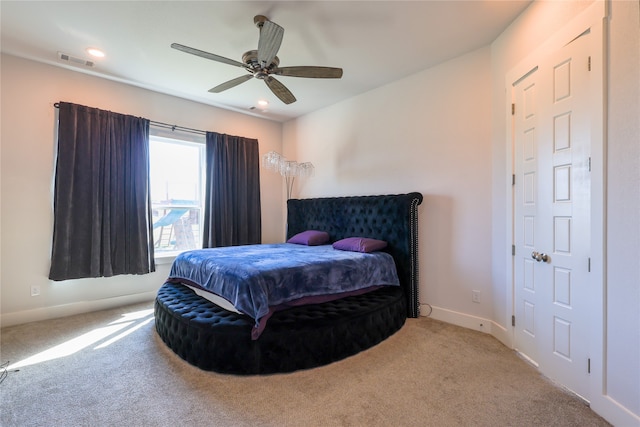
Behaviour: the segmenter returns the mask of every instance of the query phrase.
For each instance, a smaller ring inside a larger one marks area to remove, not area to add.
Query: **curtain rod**
[[[167,129],[171,129],[171,131],[179,130],[185,132],[193,133],[201,135],[206,135],[206,131],[191,128],[175,125],[173,125],[161,122],[150,120],[150,124],[159,127]]]
[[[150,124],[159,127],[172,130],[171,131],[178,130],[202,135],[206,135],[207,132],[202,130],[186,127],[150,120],[149,119]],[[53,104],[55,108],[59,108],[60,104],[56,102]]]

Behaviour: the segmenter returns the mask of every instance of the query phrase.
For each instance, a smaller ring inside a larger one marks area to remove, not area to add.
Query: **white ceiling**
[[[2,1],[0,5],[1,21],[1,51],[5,53],[75,70],[216,106],[279,121],[291,119],[400,79],[491,43],[529,4],[530,0],[414,1],[39,1]],[[171,49],[170,44],[175,42],[239,61],[244,52],[257,48],[259,31],[252,18],[260,13],[286,29],[279,53],[280,66],[313,65],[340,67],[344,69],[343,79],[310,79],[290,77],[277,77],[299,100],[287,106],[277,99],[262,81],[254,79],[219,94],[208,93],[210,88],[246,73],[240,68],[208,60]],[[95,62],[93,69],[59,61],[58,52]],[[104,59],[92,59],[85,51],[87,47],[97,47],[107,52]],[[270,104],[265,112],[258,109],[257,99],[267,99]]]

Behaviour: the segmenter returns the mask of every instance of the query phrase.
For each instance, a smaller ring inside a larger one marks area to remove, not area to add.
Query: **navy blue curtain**
[[[54,197],[54,224],[51,266],[49,278],[53,280],[63,280],[90,277],[107,277],[122,274],[143,274],[155,271],[151,217],[151,203],[149,187],[149,120],[69,103],[60,102],[57,156]]]
[[[261,243],[261,211],[260,202],[259,153],[258,140],[210,132],[206,133],[206,189],[203,234],[203,248],[251,244]]]

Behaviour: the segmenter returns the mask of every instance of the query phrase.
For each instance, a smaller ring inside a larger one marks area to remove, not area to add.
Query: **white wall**
[[[3,55],[1,65],[1,120],[1,268],[0,273],[2,326],[105,308],[143,300],[152,300],[168,274],[169,264],[158,265],[156,273],[138,276],[125,275],[108,278],[55,282],[48,280],[53,219],[52,198],[55,130],[55,102],[66,101],[148,118],[157,121],[198,129],[214,131],[258,139],[261,154],[271,149],[281,151],[282,128],[281,124],[204,105],[60,68]],[[274,174],[266,173],[261,176],[263,240],[266,244],[282,240],[284,228],[281,218],[284,206],[281,178]],[[30,297],[30,285],[40,285],[41,296]]]
[[[602,400],[597,403],[596,408],[616,410],[619,405],[635,415],[636,425],[640,425],[640,1],[612,1],[608,21],[610,29],[607,47],[609,52],[608,87],[607,175],[606,190],[607,194],[606,285],[606,317],[605,344],[606,364],[603,371],[603,387],[606,391]],[[622,425],[625,419],[621,418],[618,425]]]
[[[316,169],[316,177],[300,182],[293,196],[302,197],[420,192],[426,197],[419,211],[420,303],[433,306],[435,317],[445,319],[455,314],[466,326],[487,328],[492,311],[490,255],[491,239],[491,100],[490,49],[486,47],[409,77],[285,124],[284,131],[284,153],[301,161],[312,161]],[[480,304],[471,302],[472,289],[481,292]]]

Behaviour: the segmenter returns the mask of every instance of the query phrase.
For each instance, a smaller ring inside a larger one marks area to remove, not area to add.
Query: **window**
[[[202,217],[204,201],[204,177],[205,147],[204,140],[200,143],[151,135],[149,147],[150,153],[150,181],[152,205],[152,215],[155,258],[171,256],[186,250],[202,248]]]

